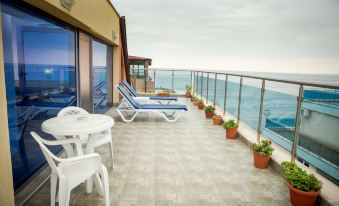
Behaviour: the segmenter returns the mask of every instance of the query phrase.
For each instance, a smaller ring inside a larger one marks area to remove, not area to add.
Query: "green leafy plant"
[[[313,174],[309,174],[304,170],[303,170],[298,166],[294,163],[285,161],[281,163],[281,164],[283,171],[286,177],[289,182],[293,187],[302,191],[309,192],[315,192],[320,190],[322,186],[322,182],[316,178]]]
[[[203,99],[199,99],[198,102],[199,104],[203,104]]]
[[[187,84],[185,87],[187,93],[188,91],[190,93],[192,90],[192,86]]]
[[[212,105],[209,105],[205,106],[205,111],[208,112],[214,112],[215,111],[215,107]]]
[[[268,140],[262,140],[260,141],[252,144],[252,149],[257,152],[262,156],[267,155],[272,155],[272,154],[274,150],[275,149],[271,146],[272,142]]]
[[[199,98],[195,97],[197,96],[192,96],[192,101],[199,101]]]
[[[223,124],[223,126],[225,129],[234,128],[238,128],[239,126],[240,125],[233,120],[230,120],[228,121]]]
[[[222,119],[222,116],[220,115],[214,115],[213,114],[212,119]]]

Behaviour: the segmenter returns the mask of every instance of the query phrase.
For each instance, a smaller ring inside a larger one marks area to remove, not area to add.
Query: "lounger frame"
[[[125,98],[124,94],[120,92],[120,91],[117,84],[117,89],[122,96],[123,98],[116,110],[124,122],[131,122],[141,113],[155,113],[162,117],[163,118],[168,122],[172,123],[177,121],[182,115],[185,111],[184,109],[141,109],[135,108],[127,98]]]

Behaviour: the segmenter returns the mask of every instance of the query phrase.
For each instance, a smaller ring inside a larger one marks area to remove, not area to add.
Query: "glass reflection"
[[[30,136],[29,131],[35,131],[42,135],[45,139],[54,138],[41,132],[40,126],[43,121],[56,115],[59,110],[64,107],[76,104],[75,61],[75,36],[74,32],[68,29],[57,25],[47,20],[39,18],[35,16],[8,5],[2,3],[2,22],[4,57],[6,92],[11,150],[14,184],[15,190],[45,163],[45,159],[42,154],[38,146]],[[55,154],[61,151],[61,147],[53,147],[52,150]]]

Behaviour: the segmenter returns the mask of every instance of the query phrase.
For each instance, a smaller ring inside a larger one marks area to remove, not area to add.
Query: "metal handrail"
[[[276,78],[264,77],[253,75],[238,74],[229,72],[224,72],[197,70],[190,70],[170,69],[153,69],[148,69],[148,70],[167,71],[193,71],[197,72],[210,73],[224,75],[240,77],[247,78],[263,80],[270,81],[285,83],[300,85],[308,86],[313,87],[325,87],[331,89],[339,89],[339,85],[330,84],[318,83],[313,83],[305,81],[298,81],[282,79]]]

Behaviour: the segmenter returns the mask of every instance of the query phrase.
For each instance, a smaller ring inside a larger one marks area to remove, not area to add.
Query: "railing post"
[[[192,76],[193,75],[193,80],[193,84],[191,84],[192,88],[192,96],[194,94],[195,90],[195,85],[196,81],[195,76],[195,71],[193,71],[193,74],[192,74],[192,70],[191,73],[192,75],[191,74],[191,78]]]
[[[199,78],[199,74],[198,76],[199,72],[195,72],[196,78],[195,76],[195,81],[197,82],[194,82],[195,90],[195,94],[198,95],[199,90],[198,92]]]
[[[291,156],[291,162],[295,162],[298,143],[299,143],[299,134],[300,116],[302,103],[303,99],[304,91],[303,85],[300,85],[299,90],[299,94],[297,99],[298,101],[296,114],[295,123],[295,128],[293,141],[292,145]]]
[[[215,73],[214,84],[214,93],[213,102],[215,108],[216,102],[216,95],[217,81],[217,73]]]
[[[226,107],[227,93],[228,80],[228,76],[226,73],[225,78],[225,85],[224,100],[224,110],[223,114],[225,117],[226,111]]]
[[[259,116],[258,122],[257,135],[257,141],[260,141],[260,136],[262,132],[261,127],[262,121],[263,105],[264,100],[265,86],[265,81],[264,79],[262,80],[261,93],[260,103]]]
[[[209,71],[207,74],[207,85],[206,98],[206,104],[208,104],[208,100],[209,90]]]
[[[156,79],[155,81],[156,75],[156,70],[153,70],[154,73],[153,74],[154,90],[155,94],[156,92]]]
[[[174,94],[174,71],[172,71],[172,77],[171,86],[172,94]]]
[[[203,84],[203,73],[205,72],[202,72],[201,77],[201,100],[203,96],[203,90],[202,92]]]
[[[133,85],[135,90],[137,91],[136,81],[137,77],[137,73],[134,73],[134,79],[133,77],[134,80]]]
[[[144,92],[147,93],[147,82],[145,68],[144,71]]]
[[[190,73],[190,85],[193,90],[193,75],[192,77],[193,74],[191,70]]]
[[[242,89],[243,77],[240,77],[240,85],[239,90],[238,105],[238,112],[237,119],[237,123],[239,123],[240,119],[240,115],[241,101]]]

